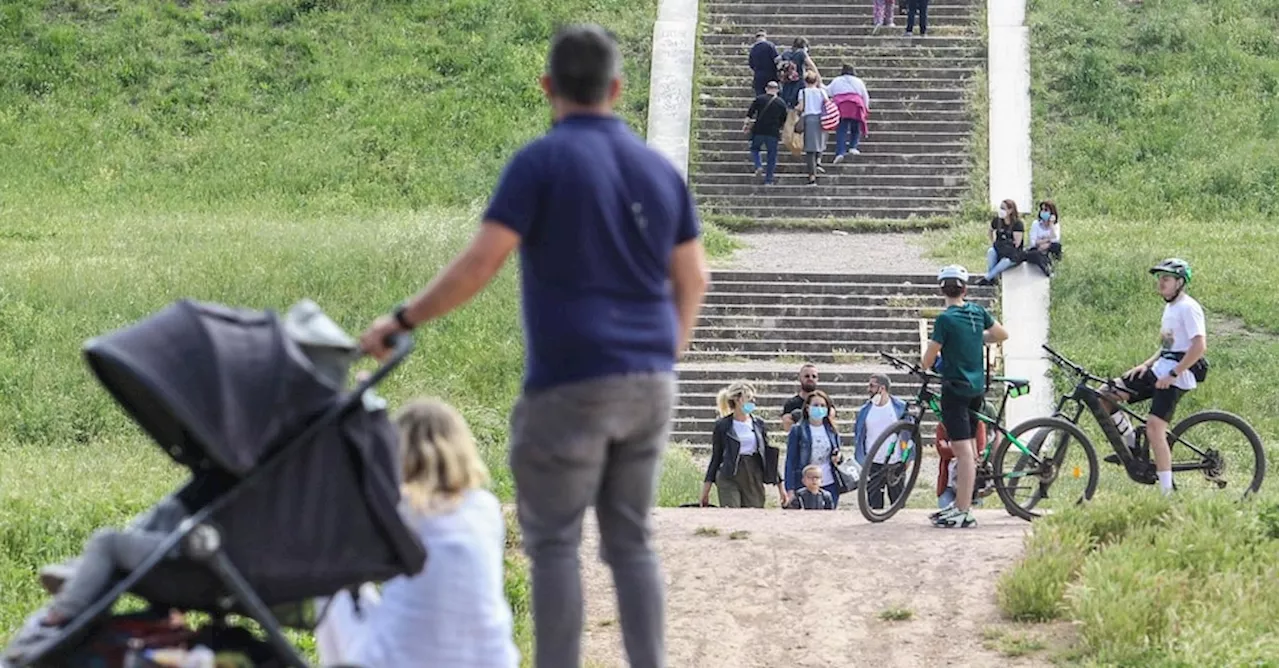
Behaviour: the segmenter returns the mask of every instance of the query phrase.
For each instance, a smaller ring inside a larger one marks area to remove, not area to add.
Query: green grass
[[[473,235],[482,206],[507,157],[549,125],[550,113],[536,84],[553,26],[562,21],[599,21],[618,34],[626,59],[626,90],[618,112],[639,132],[645,125],[651,31],[657,3],[616,0],[444,0],[426,3],[347,0],[123,1],[14,0],[0,9],[0,222],[0,455],[0,642],[45,599],[34,578],[38,566],[77,554],[93,529],[121,525],[175,486],[182,476],[94,381],[79,357],[85,339],[137,321],[182,297],[282,311],[301,298],[311,298],[351,334],[422,285]],[[416,352],[378,389],[394,406],[415,395],[435,394],[458,406],[473,428],[501,499],[514,494],[505,459],[507,415],[523,374],[523,348],[514,262],[474,302],[418,333]],[[685,452],[666,457],[659,495],[665,505],[696,498],[701,475]],[[508,554],[507,593],[516,615],[517,639],[529,659],[527,564],[513,547]],[[723,254],[734,245],[719,229],[707,228],[708,253]]]
[[[908,621],[914,617],[913,611],[908,608],[900,606],[893,606],[883,610],[878,614],[878,618],[883,621],[897,622],[898,621]]]
[[[1275,665],[1277,592],[1275,584],[1279,577],[1277,515],[1273,489],[1269,496],[1243,504],[1220,494],[1179,494],[1170,501],[1156,495],[1115,496],[1040,520],[1027,540],[1027,554],[999,581],[998,600],[1003,613],[1012,619],[1036,621],[1063,617],[1075,620],[1082,657],[1103,665]]]

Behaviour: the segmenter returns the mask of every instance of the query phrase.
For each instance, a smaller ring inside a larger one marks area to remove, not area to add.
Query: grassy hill
[[[1276,468],[1280,405],[1277,235],[1277,5],[1275,0],[1227,0],[1207,4],[1190,0],[1116,1],[1032,0],[1029,5],[1032,68],[1034,189],[1036,199],[1055,199],[1061,214],[1065,258],[1051,282],[1050,345],[1100,373],[1120,373],[1155,350],[1162,304],[1145,269],[1166,256],[1181,256],[1192,263],[1196,275],[1190,290],[1207,310],[1212,377],[1179,405],[1178,417],[1213,406],[1248,418],[1263,437],[1268,455],[1268,478],[1257,501],[1247,504],[1189,494],[1165,503],[1153,489],[1122,482],[1123,472],[1104,463],[1102,490],[1091,507],[1037,525],[1025,560],[1007,574],[1000,590],[1002,608],[1015,619],[1072,619],[1079,640],[1069,659],[1089,665],[1275,665],[1277,546]],[[984,269],[985,223],[976,223],[935,235],[939,254]],[[1088,428],[1096,443],[1107,445],[1098,430]]]

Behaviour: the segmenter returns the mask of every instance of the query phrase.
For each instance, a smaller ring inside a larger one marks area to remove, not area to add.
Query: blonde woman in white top
[[[713,428],[711,454],[700,498],[701,506],[709,505],[712,485],[716,485],[720,507],[745,508],[764,508],[767,486],[775,486],[780,504],[785,505],[787,499],[779,471],[779,448],[769,445],[768,434],[764,421],[755,414],[755,388],[745,381],[739,380],[718,392],[717,403],[721,417]]]
[[[817,174],[821,157],[826,145],[826,133],[821,126],[821,118],[825,103],[829,99],[829,95],[821,85],[817,73],[809,72],[805,76],[806,88],[802,90],[798,101],[797,110],[800,115],[804,131],[804,149],[808,174],[808,185],[817,185]]]
[[[395,418],[400,433],[402,466],[402,516],[424,543],[428,556],[424,570],[411,577],[398,577],[385,583],[380,594],[370,583],[360,588],[358,609],[347,591],[334,596],[316,633],[317,646],[323,665],[349,664],[370,668],[421,668],[447,666],[482,668],[516,668],[520,659],[512,638],[513,618],[504,593],[505,522],[498,500],[484,488],[489,475],[478,455],[472,434],[461,415],[452,407],[436,399],[421,399],[408,404]]]

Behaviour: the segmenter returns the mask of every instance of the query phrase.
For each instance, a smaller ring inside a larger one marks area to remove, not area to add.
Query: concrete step
[[[926,175],[922,176],[900,175],[881,175],[873,168],[869,173],[865,165],[855,174],[848,168],[853,166],[846,161],[823,176],[827,177],[819,188],[832,186],[847,187],[882,188],[896,187],[901,188],[967,188],[967,178],[965,174],[952,175]],[[695,187],[710,186],[749,186],[758,187],[762,185],[762,177],[754,175],[752,166],[748,163],[744,169],[733,172],[713,172],[699,171],[695,180]],[[787,186],[786,181],[778,183],[779,187]]]
[[[942,294],[935,291],[931,294],[927,288],[914,288],[903,287],[904,292],[872,294],[787,292],[765,293],[769,297],[762,297],[762,293],[748,292],[707,292],[707,306],[718,306],[731,305],[739,307],[752,307],[784,305],[793,308],[799,306],[872,306],[878,308],[942,308],[943,303]],[[972,301],[979,303],[991,301],[990,296],[975,289],[970,294]]]
[[[698,328],[694,334],[694,340],[743,343],[749,344],[775,342],[779,343],[803,341],[817,345],[839,346],[844,341],[853,340],[870,343],[883,343],[895,345],[905,341],[915,341],[918,345],[919,335],[919,325],[914,329],[859,329],[855,330],[843,329],[762,327],[734,327],[726,328],[704,327]]]
[[[910,142],[877,142],[873,140],[868,140],[858,146],[860,154],[845,160],[862,160],[864,156],[870,156],[882,154],[953,154],[967,157],[969,152],[969,143],[957,141],[948,143]],[[699,139],[697,146],[700,152],[733,156],[749,159],[749,146],[744,139],[727,140]],[[833,132],[827,132],[826,152],[834,152],[835,140]],[[830,161],[824,160],[822,166],[838,168],[839,165],[832,165]],[[780,154],[788,151],[780,147]]]
[[[762,21],[775,20],[771,15],[788,16],[824,17],[835,15],[861,14],[872,15],[872,5],[865,3],[845,3],[829,2],[806,3],[799,5],[792,3],[782,3],[775,0],[765,0],[757,2],[738,0],[718,0],[710,2],[701,2],[703,14],[711,17],[729,14],[752,14],[758,16]],[[930,19],[934,13],[980,11],[981,3],[962,0],[932,0],[929,5]]]
[[[895,168],[908,168],[921,167],[939,170],[967,171],[971,158],[966,153],[953,151],[943,152],[913,153],[880,151],[867,150],[857,157],[856,164],[891,166]],[[750,157],[747,148],[723,150],[712,150],[700,145],[696,155],[696,163],[700,166],[712,163],[730,163],[751,166]],[[827,151],[834,151],[834,141],[829,139]],[[780,149],[780,156],[791,156],[789,150]],[[780,157],[780,165],[787,161]],[[824,158],[823,168],[829,164]],[[797,166],[803,167],[802,161]],[[802,160],[800,156],[795,157]]]
[[[859,218],[888,221],[931,218],[941,215],[951,215],[959,209],[959,202],[943,206],[935,205],[926,207],[898,206],[894,207],[858,206],[854,207],[846,206],[837,207],[826,205],[819,211],[815,211],[813,216],[802,216],[807,219],[819,219],[846,220]],[[769,202],[761,202],[741,204],[731,204],[720,202],[706,202],[698,200],[699,210],[705,215],[721,215],[756,219],[759,227],[768,227],[763,222],[774,219],[797,219],[796,212]]]
[[[877,160],[876,154],[868,154],[842,162],[837,168],[820,175],[838,183],[865,178],[881,177],[891,179],[953,179],[955,183],[963,182],[967,175],[967,164],[924,164],[908,163],[890,164],[883,160]],[[737,155],[731,159],[723,161],[696,162],[690,166],[694,184],[701,183],[704,177],[709,179],[722,178],[732,175],[745,175],[756,181],[760,180],[753,176],[754,168],[749,156]],[[796,176],[807,174],[802,158],[784,150],[780,152],[776,174]],[[823,158],[823,167],[827,167],[832,157],[828,151]]]
[[[740,328],[772,328],[787,331],[796,331],[807,329],[861,330],[906,331],[918,332],[919,327],[919,319],[904,317],[894,318],[838,318],[769,317],[750,314],[732,314],[734,315],[701,316],[696,323],[696,328],[710,330]]]
[[[817,187],[806,185],[805,180],[800,178],[778,180],[775,173],[775,185],[764,185],[760,176],[755,184],[743,185],[719,185],[708,183],[700,178],[694,188],[695,195],[708,198],[732,198],[769,196],[820,197],[864,197],[883,196],[888,197],[945,199],[962,197],[968,190],[968,186],[936,186],[932,187],[914,186],[905,187],[881,186],[858,186],[847,180],[820,183]]]
[[[946,99],[908,98],[878,98],[873,104],[870,120],[874,123],[885,119],[886,114],[900,112],[914,112],[915,117],[932,118],[939,120],[947,120],[969,118],[968,106],[964,98]],[[744,118],[751,102],[749,94],[739,96],[717,97],[706,94],[700,94],[698,99],[699,115],[718,109],[729,111],[731,115],[740,119]],[[955,115],[947,118],[935,112],[951,112]]]
[[[690,350],[700,352],[714,351],[723,353],[766,354],[771,357],[785,356],[796,354],[804,355],[815,354],[853,353],[876,354],[881,351],[897,351],[906,354],[919,352],[919,341],[916,337],[912,339],[886,340],[862,339],[812,341],[806,340],[759,339],[693,339],[690,343]],[[860,335],[860,332],[852,332],[850,336]]]
[[[920,38],[862,37],[863,43],[855,44],[838,42],[819,45],[814,57],[820,69],[827,63],[826,69],[838,73],[838,63],[850,62],[856,67],[863,59],[912,58],[933,61],[932,66],[964,59],[980,59],[985,57],[985,46],[978,42],[956,45],[939,43],[932,37]],[[721,39],[712,42],[704,41],[700,44],[705,63],[714,60],[744,63],[751,41],[735,36],[729,41]]]
[[[926,301],[901,300],[901,303],[865,303],[842,305],[838,304],[780,303],[732,303],[708,304],[703,311],[707,316],[727,316],[773,318],[783,317],[802,318],[834,318],[861,319],[871,318],[890,319],[918,319],[942,308],[943,303],[940,296],[936,302]],[[990,308],[994,305],[983,304]]]
[[[820,364],[843,362],[852,359],[870,359],[880,350],[884,350],[905,356],[919,353],[919,348],[898,350],[882,345],[854,351],[842,350],[838,352],[827,351],[813,352],[796,352],[724,350],[689,350],[683,359],[696,362],[750,361],[769,362],[784,360],[797,364],[802,360],[813,363]]]
[[[964,144],[969,138],[969,132],[918,132],[902,131],[891,124],[872,121],[868,123],[868,135],[859,141],[861,146],[919,143],[932,144]],[[694,136],[699,143],[706,141],[727,141],[744,142],[748,141],[747,135],[741,131],[741,125],[732,130],[720,128],[716,129],[706,128],[700,125]],[[835,131],[827,131],[830,136],[829,143],[834,140]]]
[[[810,280],[797,280],[786,275],[772,281],[750,280],[737,280],[713,275],[707,295],[727,294],[784,295],[796,295],[833,294],[845,296],[907,296],[918,295],[932,297],[938,297],[938,288],[934,282],[857,282]],[[969,297],[976,299],[994,298],[995,294],[993,287],[973,285],[968,292]]]
[[[913,136],[931,136],[945,134],[968,136],[972,130],[972,123],[967,121],[936,121],[902,120],[891,122],[880,118],[876,115],[868,125],[877,132],[890,132],[909,133]],[[720,118],[701,118],[697,125],[697,132],[722,131],[745,137],[741,131],[745,112],[736,117]]]
[[[723,27],[735,27],[754,38],[755,31],[762,28],[770,33],[770,38],[781,52],[787,50],[793,42],[779,38],[783,32],[791,34],[803,32],[796,27],[814,26],[859,28],[870,32],[874,22],[873,6],[868,2],[865,7],[853,8],[849,7],[820,11],[806,5],[770,16],[752,6],[715,8],[707,12],[706,28],[711,31]],[[928,16],[931,26],[936,19],[939,25],[953,26],[974,24],[980,19],[981,13],[977,7],[954,6],[934,8],[930,2]],[[895,13],[894,19],[905,30],[905,18],[900,21]],[[889,30],[886,26],[881,32]]]
[[[873,65],[875,64],[853,63],[857,75],[868,87],[869,93],[874,97],[877,87],[884,87],[883,81],[900,79],[957,81],[969,79],[975,74],[976,68],[970,67],[950,67],[951,63],[943,64],[931,59],[916,66],[906,66],[899,64]],[[746,81],[747,85],[752,85],[753,73],[746,65],[745,60],[730,62],[718,60],[708,64],[703,68],[701,81],[706,82],[708,78],[731,78]],[[824,74],[825,80],[828,84],[835,75]]]
[[[893,273],[889,270],[883,273],[827,272],[785,272],[718,269],[711,272],[712,282],[757,282],[772,283],[779,282],[804,284],[816,282],[864,285],[887,284],[899,285],[908,284],[935,286],[935,276],[932,272],[918,273]],[[983,294],[994,294],[994,288],[976,285],[976,280],[970,280],[970,289]]]
[[[785,52],[797,35],[810,39],[810,44],[819,46],[831,37],[870,37],[905,38],[905,20],[897,30],[889,27],[873,28],[872,17],[869,13],[864,15],[834,15],[809,23],[798,23],[796,17],[785,17],[786,23],[771,23],[766,29],[777,35],[775,44],[780,46],[779,52]],[[929,18],[929,34],[923,39],[934,39],[958,37],[977,37],[980,27],[977,14],[971,13],[955,14],[944,17],[934,17],[931,12]],[[714,17],[705,25],[701,36],[734,36],[749,48],[754,42],[757,25],[748,17],[738,14],[729,16],[723,15]]]
[[[787,30],[779,29],[775,39],[788,44],[798,36],[808,39],[810,46],[810,55],[821,69],[823,60],[832,57],[828,49],[843,47],[874,47],[899,46],[905,48],[919,46],[935,49],[960,48],[965,49],[981,48],[985,43],[985,38],[977,35],[937,35],[907,37],[900,33],[890,30],[878,35],[867,35],[849,34],[843,30],[816,26],[794,26]],[[727,46],[736,47],[744,53],[754,44],[754,29],[736,34],[724,34],[704,33],[699,37],[703,46]]]
[[[963,102],[931,101],[899,101],[889,100],[875,103],[869,120],[873,123],[880,124],[946,122],[957,122],[972,123],[972,117]],[[707,120],[733,120],[740,126],[750,105],[731,106],[727,104],[721,106],[718,100],[707,98],[699,100],[697,119],[698,123]]]
[[[955,200],[944,198],[920,198],[911,202],[911,208],[904,209],[902,200],[897,198],[864,196],[821,196],[816,193],[810,196],[776,195],[769,194],[752,197],[747,202],[741,199],[698,195],[695,200],[704,210],[714,213],[733,213],[741,211],[761,211],[757,215],[794,218],[799,217],[802,212],[811,212],[817,217],[872,216],[899,219],[915,215],[922,218],[949,210],[959,203]],[[894,214],[895,209],[901,213]]]
[[[889,85],[874,88],[868,83],[869,93],[873,95],[873,111],[879,101],[924,100],[964,100],[966,93],[965,88],[950,80],[928,80],[899,79],[890,81]],[[733,101],[739,104],[745,109],[756,98],[748,80],[736,85],[701,86],[699,95],[708,95],[723,100]],[[932,87],[927,81],[935,81],[939,84]]]

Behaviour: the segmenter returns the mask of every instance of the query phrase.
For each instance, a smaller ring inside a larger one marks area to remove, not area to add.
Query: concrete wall
[[[650,146],[667,156],[687,180],[690,146],[693,84],[698,15],[698,0],[660,0],[658,15],[653,34],[648,112],[647,141]]]
[[[1026,0],[989,0],[988,4],[989,168],[989,196],[993,212],[1004,199],[1013,199],[1020,212],[1031,212],[1035,205],[1032,189],[1030,72],[1029,31],[1025,24]],[[1048,336],[1050,295],[1049,282],[1038,269],[1025,264],[1002,274],[1002,315],[1010,336],[1003,348],[1006,375],[1031,379],[1031,393],[1009,402],[1007,424],[1011,426],[1031,418],[1051,414],[1055,399],[1047,373],[1049,364],[1041,348]]]

